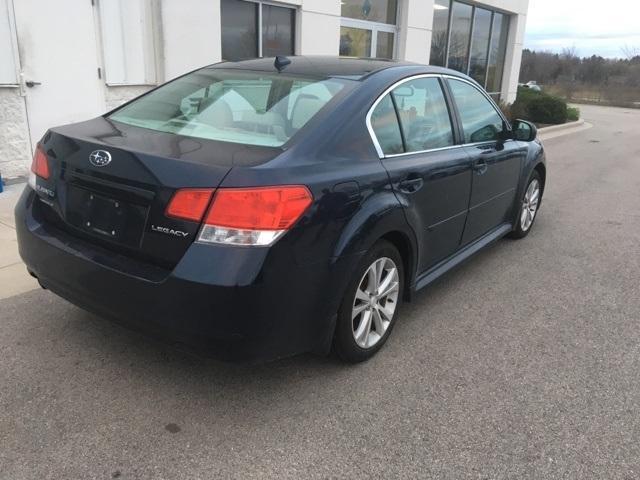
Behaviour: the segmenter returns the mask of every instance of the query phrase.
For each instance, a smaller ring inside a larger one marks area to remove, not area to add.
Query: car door
[[[518,181],[523,162],[526,156],[526,149],[519,142],[505,139],[506,122],[488,96],[473,84],[464,80],[449,78],[448,83],[455,106],[457,110],[466,151],[471,159],[473,171],[473,179],[468,216],[461,245],[466,245],[506,222],[511,222]]]
[[[471,161],[463,146],[456,145],[456,129],[446,101],[441,77],[431,75],[424,75],[403,81],[388,92],[371,111],[369,125],[377,142],[377,147],[397,197],[404,207],[407,219],[415,231],[420,248],[417,273],[422,273],[452,254],[459,248],[467,213],[472,181]]]

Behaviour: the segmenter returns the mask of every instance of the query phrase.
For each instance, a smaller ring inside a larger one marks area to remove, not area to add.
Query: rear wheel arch
[[[415,250],[407,234],[396,229],[385,234],[378,240],[385,240],[391,243],[399,252],[403,262],[405,286],[409,287],[404,289],[403,300],[410,301],[410,294],[415,272],[416,259]]]

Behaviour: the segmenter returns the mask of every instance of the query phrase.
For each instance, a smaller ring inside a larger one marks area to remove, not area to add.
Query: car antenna
[[[280,72],[286,68],[290,63],[291,65],[291,60],[285,56],[276,56],[274,64],[275,68]]]

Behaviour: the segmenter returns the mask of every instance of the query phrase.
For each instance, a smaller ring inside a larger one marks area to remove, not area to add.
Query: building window
[[[491,11],[476,7],[474,19],[469,68],[469,75],[482,85],[484,85],[486,77],[489,43],[491,31],[492,13]]]
[[[496,99],[500,99],[508,33],[508,25],[510,17],[504,14],[454,0],[435,0],[434,11],[433,38],[431,48],[431,64],[451,68],[467,74],[476,80]]]
[[[221,0],[222,42],[222,59],[233,61],[266,56],[293,55],[295,51],[294,41],[295,35],[295,9],[261,2],[238,0]]]
[[[449,16],[450,0],[435,0],[434,7],[434,15],[431,50],[431,64],[442,66],[446,65],[446,59],[448,39],[448,30]]]
[[[469,5],[457,2],[453,2],[451,13],[451,18],[449,42],[448,67],[460,71],[467,71],[469,56],[469,49],[471,34],[471,27],[473,15],[473,7]]]
[[[494,93],[500,91],[501,87],[506,51],[508,32],[508,27],[509,17],[499,13],[494,13],[493,20],[492,32],[489,51],[489,58],[487,70],[487,78],[486,89],[490,92]]]
[[[156,63],[152,6],[150,0],[99,0],[99,14],[102,40],[105,80],[108,85],[144,85],[156,83]]]
[[[341,13],[340,56],[363,57],[391,58],[395,56],[397,29],[396,25],[398,5],[397,0],[341,0]]]

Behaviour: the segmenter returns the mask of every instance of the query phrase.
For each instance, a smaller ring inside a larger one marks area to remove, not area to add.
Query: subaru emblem
[[[109,164],[112,158],[110,152],[103,150],[96,150],[89,155],[89,159],[91,164],[97,167],[103,167]]]

